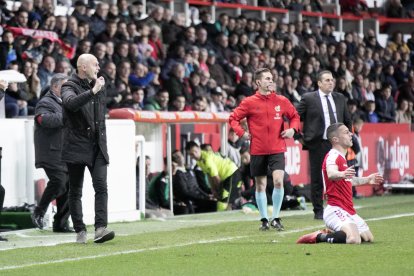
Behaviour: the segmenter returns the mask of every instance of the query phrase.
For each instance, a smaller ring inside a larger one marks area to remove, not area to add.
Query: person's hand
[[[247,139],[245,140],[250,140],[251,138],[251,134],[250,133],[246,131],[243,135],[242,138]]]
[[[23,100],[17,100],[17,105],[18,105],[20,109],[27,107],[27,102]]]
[[[349,167],[344,171],[343,170],[344,178],[345,179],[349,179],[353,177],[355,177],[355,170],[354,165]]]
[[[375,173],[368,176],[368,184],[375,185],[381,184],[384,181],[383,176],[378,173]]]
[[[15,93],[18,93],[18,88],[17,83],[10,83],[9,86],[9,91],[11,91]]]
[[[105,84],[105,81],[103,77],[102,76],[100,77],[96,80],[95,85],[92,89],[93,94],[97,94],[102,88]]]
[[[2,91],[6,90],[9,84],[8,81],[4,80],[0,80],[0,90],[4,90]]]
[[[281,132],[282,139],[283,138],[292,138],[295,133],[295,130],[292,128],[285,130]]]

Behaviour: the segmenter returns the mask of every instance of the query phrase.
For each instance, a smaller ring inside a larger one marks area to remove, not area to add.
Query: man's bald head
[[[77,66],[78,68],[83,65],[86,65],[94,61],[95,59],[96,61],[96,57],[91,54],[83,54],[79,56],[77,62]]]
[[[90,54],[83,54],[78,57],[77,64],[77,68],[78,76],[83,79],[85,78],[89,80],[90,81],[95,80],[97,79],[97,75],[100,69],[100,67],[97,59],[94,55]]]

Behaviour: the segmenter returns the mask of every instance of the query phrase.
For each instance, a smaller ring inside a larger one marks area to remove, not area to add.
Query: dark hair
[[[199,146],[196,142],[192,141],[190,141],[186,143],[186,151],[190,151],[193,147],[199,147]]]
[[[254,73],[254,81],[258,80],[262,77],[263,73],[269,72],[270,73],[271,73],[270,69],[266,68],[261,68],[257,69]]]
[[[322,70],[322,71],[318,73],[317,79],[318,81],[322,81],[322,76],[325,74],[331,74],[332,76],[332,72],[328,70]]]
[[[172,162],[178,163],[179,161],[179,157],[178,159],[177,153],[182,153],[178,150],[174,150],[172,153]]]
[[[342,123],[333,123],[335,124],[331,124],[327,129],[327,137],[329,141],[332,141],[333,137],[338,133],[336,133],[338,129],[342,126],[344,126],[344,124]]]

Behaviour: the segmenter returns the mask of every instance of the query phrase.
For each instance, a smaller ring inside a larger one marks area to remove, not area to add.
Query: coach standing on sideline
[[[54,217],[53,228],[53,232],[74,232],[69,228],[68,219],[70,214],[68,200],[68,176],[66,163],[62,162],[61,157],[63,138],[62,99],[61,98],[61,85],[66,82],[68,76],[61,74],[57,74],[52,77],[49,91],[40,99],[36,106],[35,113],[35,130],[34,134],[35,154],[35,164],[36,168],[43,168],[48,176],[49,180],[38,205],[35,209],[32,218],[33,222],[38,228],[43,229],[43,218],[51,201],[56,199],[57,211]]]
[[[311,175],[311,197],[315,219],[323,219],[323,184],[321,170],[321,166],[325,156],[331,148],[331,145],[327,138],[326,133],[327,128],[332,124],[338,122],[344,123],[351,131],[352,122],[347,109],[345,97],[341,94],[333,91],[335,85],[335,81],[330,71],[325,70],[318,73],[318,84],[319,90],[303,94],[297,109],[303,123],[303,137],[300,138],[304,150],[309,150],[309,156]]]
[[[3,99],[5,92],[8,86],[8,82],[0,79],[0,101]],[[3,207],[4,200],[5,194],[5,190],[3,186],[1,184],[1,179],[0,180],[0,214]],[[7,239],[0,236],[0,242],[7,241]],[[0,163],[1,161],[1,147],[0,149]],[[0,177],[1,177],[1,173],[0,172]],[[0,169],[1,171],[1,166]]]
[[[107,207],[108,198],[107,187],[107,168],[109,161],[107,150],[105,116],[106,93],[104,87],[105,83],[104,78],[96,76],[100,69],[97,58],[90,54],[81,54],[77,61],[77,74],[73,74],[62,87],[62,95],[65,132],[62,159],[67,163],[70,183],[69,198],[69,204],[74,227],[77,234],[76,243],[87,243],[86,227],[83,221],[82,204],[81,200],[85,167],[87,167],[91,175],[95,194],[95,233],[94,242],[101,243],[114,239],[115,233],[107,229],[108,212]]]

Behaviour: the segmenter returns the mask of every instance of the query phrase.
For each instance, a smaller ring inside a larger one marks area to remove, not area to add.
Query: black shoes
[[[31,218],[33,223],[36,228],[43,229],[44,227],[44,216],[42,215],[36,214],[35,212],[31,214]]]
[[[261,219],[262,224],[259,230],[264,231],[266,231],[270,229],[270,226],[274,229],[278,231],[284,231],[284,227],[281,223],[281,219],[279,218],[275,218],[272,220],[270,224],[269,223],[268,219],[264,218]]]
[[[323,211],[319,212],[316,212],[314,216],[314,219],[319,220],[323,220]]]
[[[269,223],[268,219],[264,218],[261,219],[262,224],[260,228],[259,229],[259,230],[264,231],[265,231],[269,230],[270,226],[269,228]]]
[[[279,218],[275,218],[271,221],[271,225],[275,230],[280,231],[284,231],[284,227],[281,223],[281,219]]]

